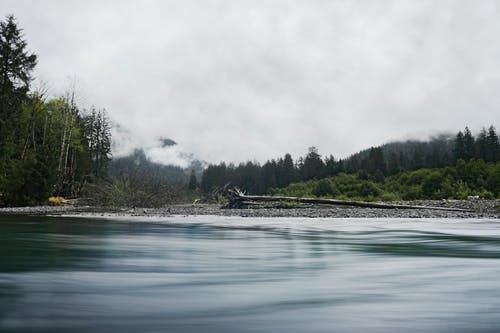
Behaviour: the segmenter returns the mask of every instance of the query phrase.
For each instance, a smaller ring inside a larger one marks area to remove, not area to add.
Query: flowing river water
[[[355,219],[253,218],[203,216],[154,218],[126,217],[1,217],[0,222],[0,332],[402,332],[500,332],[500,220],[408,219]]]

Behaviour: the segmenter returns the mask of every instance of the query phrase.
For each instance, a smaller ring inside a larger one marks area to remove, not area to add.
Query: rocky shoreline
[[[110,216],[134,216],[157,217],[203,215],[257,217],[299,217],[322,218],[495,218],[500,219],[500,200],[479,200],[434,200],[398,202],[393,202],[399,204],[467,209],[468,211],[453,211],[422,209],[390,209],[326,206],[319,205],[290,208],[263,207],[240,209],[224,209],[214,204],[194,204],[172,205],[161,208],[120,208],[85,206],[44,206],[0,208],[0,215],[35,215],[39,216],[50,215],[70,215],[74,216],[83,215]]]

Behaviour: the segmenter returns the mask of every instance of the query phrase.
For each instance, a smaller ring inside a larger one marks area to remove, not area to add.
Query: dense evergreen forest
[[[77,198],[82,202],[99,205],[132,206],[158,206],[168,203],[191,200],[198,189],[197,178],[202,174],[203,162],[193,160],[188,170],[170,165],[164,165],[150,161],[142,150],[137,150],[129,156],[112,159],[110,125],[105,110],[96,108],[84,109],[78,105],[75,90],[70,88],[66,93],[56,98],[49,98],[45,88],[32,89],[33,72],[37,64],[37,56],[29,51],[22,32],[13,16],[8,16],[0,24],[0,206],[12,206],[45,204],[50,196]],[[169,146],[177,144],[169,139],[162,139],[162,146]]]
[[[333,156],[322,157],[314,147],[310,148],[307,155],[294,161],[290,154],[275,160],[268,161],[262,165],[252,162],[243,163],[236,166],[223,163],[208,166],[202,175],[201,188],[206,194],[228,183],[239,187],[252,194],[270,194],[297,196],[322,196],[340,198],[353,198],[367,200],[395,200],[453,198],[463,198],[469,195],[479,195],[490,198],[500,196],[500,149],[499,140],[494,127],[490,125],[489,129],[483,128],[475,138],[467,127],[455,135],[439,135],[427,141],[417,141],[395,142],[361,151],[345,159],[336,160]]]
[[[104,178],[107,173],[107,165],[110,159],[111,140],[109,123],[104,109],[98,109],[93,107],[89,110],[82,110],[77,104],[74,90],[70,89],[64,95],[57,98],[48,98],[43,88],[31,90],[32,73],[37,63],[37,56],[29,52],[21,30],[13,16],[8,16],[5,20],[0,22],[0,206],[37,204],[46,202],[47,198],[52,195],[75,197],[80,196],[85,189],[85,184]]]

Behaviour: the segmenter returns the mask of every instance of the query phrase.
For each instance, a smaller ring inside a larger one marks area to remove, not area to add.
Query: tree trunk
[[[237,188],[226,188],[225,191],[226,196],[230,201],[228,207],[231,208],[242,208],[250,203],[265,202],[293,202],[314,204],[345,206],[371,208],[386,209],[416,209],[437,210],[450,211],[471,212],[473,211],[467,209],[429,206],[411,205],[393,204],[377,202],[371,202],[355,201],[331,199],[310,198],[275,196],[266,196],[246,195]]]

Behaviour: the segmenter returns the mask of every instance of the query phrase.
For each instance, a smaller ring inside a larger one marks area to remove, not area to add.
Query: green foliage
[[[468,162],[459,159],[456,166],[436,169],[422,169],[400,173],[377,182],[361,178],[359,175],[342,173],[336,176],[322,179],[290,184],[287,188],[269,190],[271,195],[306,197],[327,197],[340,199],[371,200],[379,200],[383,201],[392,200],[441,199],[449,198],[456,199],[465,199],[469,196],[477,195],[482,198],[492,199],[500,197],[500,161],[494,164],[485,162],[481,160],[472,160]]]
[[[318,181],[313,185],[312,194],[318,197],[334,196],[340,194],[337,188],[334,183],[332,183],[330,179],[325,178]]]
[[[104,109],[97,109],[93,106],[88,113],[82,117],[82,128],[84,139],[88,148],[88,154],[90,158],[90,172],[93,177],[98,178],[102,178],[106,177],[108,164],[109,164],[111,151],[111,141],[110,126]]]
[[[22,35],[22,30],[18,28],[15,19],[9,15],[4,21],[0,21],[0,206],[43,204],[50,195],[77,196],[83,184],[89,177],[94,149],[85,139],[88,132],[83,125],[81,112],[75,104],[74,91],[65,96],[46,101],[43,93],[29,91],[32,72],[36,64],[37,56],[27,52],[27,44]],[[101,144],[99,148],[99,168],[103,171],[109,158],[110,140],[109,127],[103,111],[96,117],[91,115],[88,119],[100,121],[98,135]],[[104,172],[96,174],[97,178],[104,177]]]
[[[29,54],[27,50],[27,44],[23,37],[22,31],[17,25],[15,18],[10,14],[5,20],[0,22],[0,96],[2,100],[0,114],[2,117],[6,115],[16,103],[20,103],[28,91],[32,76],[31,74],[37,62],[37,56],[34,54]]]
[[[211,165],[202,174],[201,189],[206,194],[229,183],[253,194],[274,193],[285,193],[300,196],[320,196],[372,199],[382,200],[399,199],[411,200],[421,198],[463,198],[481,193],[485,196],[498,196],[499,178],[491,169],[491,164],[500,160],[500,146],[494,127],[490,126],[488,130],[483,129],[475,139],[468,127],[454,136],[444,134],[433,137],[428,141],[417,141],[395,142],[364,150],[343,160],[336,160],[331,155],[323,160],[316,148],[310,147],[306,156],[297,158],[295,165],[289,153],[282,159],[267,161],[263,166],[250,162],[236,166],[223,164]],[[355,178],[355,185],[346,186],[346,173]]]
[[[324,174],[324,168],[325,166],[321,158],[316,147],[309,147],[309,151],[304,160],[301,170],[299,172],[301,173],[304,180],[315,179],[313,178],[320,179]]]
[[[342,199],[357,199],[374,200],[378,198],[383,194],[379,184],[369,180],[360,179],[357,175],[342,173],[336,176],[317,180],[312,180],[304,182],[294,183],[285,188],[279,189],[271,189],[270,192],[273,195],[303,197],[326,197]]]

